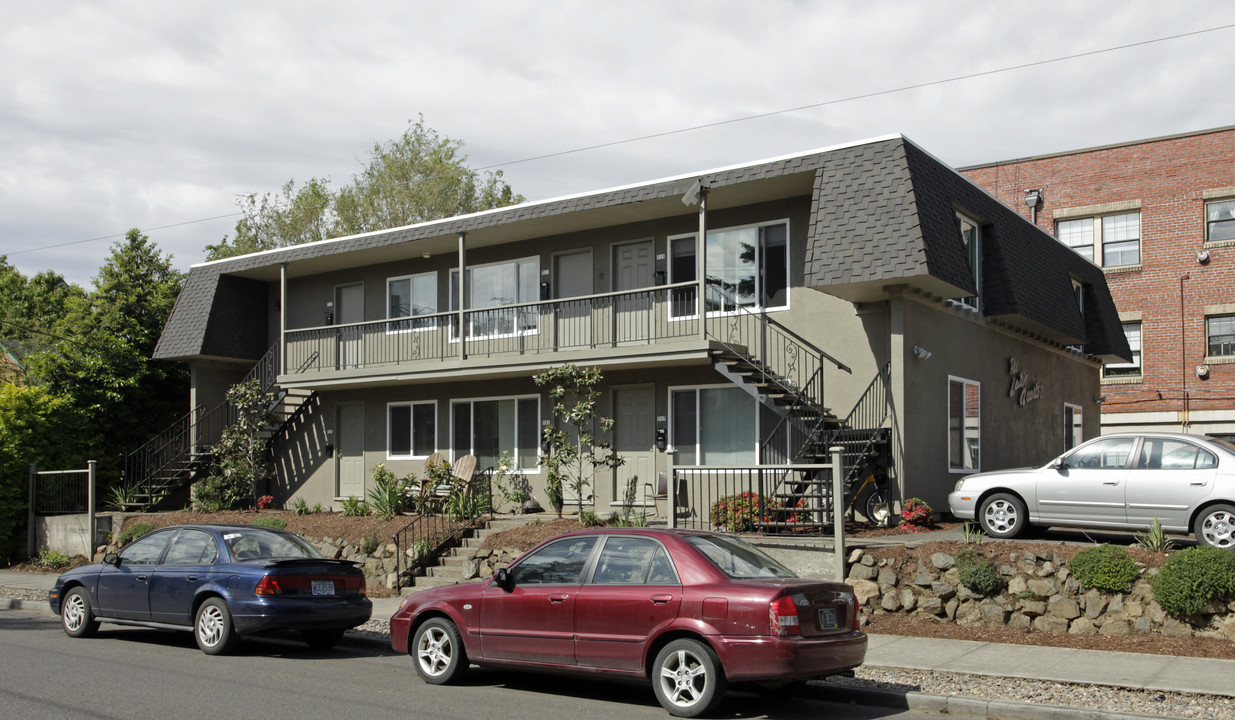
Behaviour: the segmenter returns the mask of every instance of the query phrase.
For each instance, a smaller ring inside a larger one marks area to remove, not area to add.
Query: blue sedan
[[[101,622],[192,632],[200,649],[209,655],[223,654],[235,648],[241,637],[277,630],[297,630],[311,647],[325,650],[338,642],[345,631],[370,619],[373,605],[367,597],[363,572],[354,562],[324,558],[307,540],[293,533],[259,526],[232,525],[184,525],[158,529],[105,556],[103,562],[72,569],[62,574],[49,594],[50,609],[60,615],[65,632],[73,638],[94,635]]]

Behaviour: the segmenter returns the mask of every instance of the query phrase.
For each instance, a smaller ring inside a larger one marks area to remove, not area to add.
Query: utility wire
[[[1235,28],[1234,23],[1105,48],[929,81],[835,99],[654,133],[502,162],[472,169],[477,172],[569,155],[744,122],[919,89],[1052,64],[1180,39]],[[5,255],[14,255],[121,237],[125,234],[113,234],[58,244],[9,252]],[[242,215],[245,213],[231,213],[171,224],[142,230],[159,230]]]

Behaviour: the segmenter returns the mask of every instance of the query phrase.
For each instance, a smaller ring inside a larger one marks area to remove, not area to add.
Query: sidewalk
[[[878,635],[870,635],[865,666],[1015,678],[1048,682],[1062,682],[1168,692],[1189,693],[1235,697],[1235,660],[1211,659],[978,642],[974,641]],[[1133,716],[1117,713],[1103,713],[1027,703],[1010,703],[984,699],[885,691],[853,690],[847,694],[857,702],[967,715],[1015,718],[1120,718]],[[57,576],[0,570],[0,588],[43,593],[40,600],[0,600],[0,609],[6,608],[50,612],[45,595]],[[374,598],[373,619],[386,620],[396,611],[403,598]],[[356,643],[389,648],[387,635],[367,632],[368,638],[356,636]]]

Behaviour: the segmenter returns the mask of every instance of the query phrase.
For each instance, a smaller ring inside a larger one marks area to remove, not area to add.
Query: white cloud
[[[50,268],[81,284],[88,282],[108,254],[108,239],[33,252],[27,250],[231,213],[236,195],[277,190],[288,178],[328,177],[341,183],[359,169],[373,143],[393,139],[422,112],[429,126],[466,142],[472,164],[482,166],[812,104],[833,101],[1227,24],[1227,4],[1048,0],[1019,4],[948,0],[933,2],[650,2],[592,3],[545,0],[537,2],[176,2],[71,2],[0,4],[0,224],[0,254],[27,274]],[[505,175],[517,191],[538,199],[903,131],[946,162],[962,165],[1227,125],[1232,120],[1212,91],[1229,81],[1231,29],[1103,54],[508,166]],[[184,269],[233,228],[234,218],[148,232]]]

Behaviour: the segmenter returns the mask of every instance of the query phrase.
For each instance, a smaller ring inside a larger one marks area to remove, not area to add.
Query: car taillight
[[[861,619],[861,613],[859,608],[858,608],[855,595],[849,595],[847,601],[852,619],[852,628],[855,632],[860,629]]]
[[[280,595],[284,593],[279,578],[271,575],[264,575],[258,583],[255,589],[255,594],[260,595]]]
[[[782,596],[773,601],[769,606],[770,628],[771,634],[777,636],[787,636],[800,634],[800,626],[797,607],[790,596]]]

